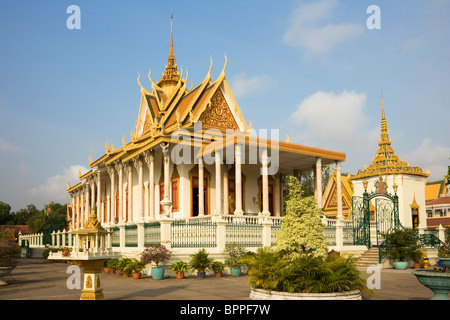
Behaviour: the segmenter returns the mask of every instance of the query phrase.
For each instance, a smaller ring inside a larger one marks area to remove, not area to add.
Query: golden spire
[[[391,145],[391,140],[389,139],[384,107],[383,96],[382,98],[382,108],[381,131],[380,139],[378,142],[379,147],[376,152],[376,157],[372,159],[372,164],[369,166],[364,166],[364,170],[358,170],[358,172],[353,178],[381,176],[391,174],[408,174],[428,177],[428,173],[424,173],[421,168],[417,166],[413,167],[404,161],[401,161],[394,151]]]
[[[386,145],[386,144],[390,145],[391,143],[391,142],[388,136],[387,123],[385,116],[383,97],[384,96],[381,97],[382,103],[382,110],[381,129],[381,139],[380,139],[378,144],[381,146],[382,145]]]
[[[163,73],[162,78],[158,81],[158,85],[162,87],[163,87],[164,83],[178,82],[180,78],[180,74],[178,73],[177,68],[175,57],[173,51],[173,14],[171,9],[171,27],[170,46],[170,50],[167,63],[165,72]]]

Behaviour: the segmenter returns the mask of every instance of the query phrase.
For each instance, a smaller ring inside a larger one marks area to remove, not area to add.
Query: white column
[[[155,178],[154,180],[155,173],[155,169],[154,152],[150,152],[149,157],[150,157],[149,170],[149,192],[150,196],[149,199],[150,219],[154,220],[155,218]]]
[[[128,181],[128,220],[127,222],[133,223],[133,167],[132,163],[130,163],[127,165]]]
[[[76,228],[74,229],[78,230],[79,229],[80,221],[80,202],[81,204],[80,190],[77,190],[77,196],[76,213]]]
[[[136,168],[138,172],[138,216],[138,220],[142,220],[144,219],[143,200],[143,162],[141,158],[133,158],[134,165]]]
[[[198,193],[199,204],[198,202],[199,208],[199,216],[203,216],[204,214],[204,169],[203,158],[201,157],[197,160],[199,161],[198,166],[199,171],[198,174],[198,189],[199,195]]]
[[[114,167],[110,166],[107,166],[107,170],[110,176],[110,184],[111,182],[109,199],[107,209],[108,207],[108,217],[107,219],[108,223],[114,223],[114,219],[116,214],[115,203],[115,171]]]
[[[224,164],[223,167],[223,199],[224,207],[223,209],[224,215],[228,215],[229,213],[229,207],[228,200],[229,202],[229,198],[228,175],[228,168],[227,164]]]
[[[88,213],[88,217],[91,213],[91,211],[95,209],[96,198],[95,195],[96,188],[95,187],[95,182],[94,177],[92,177],[90,178],[90,182],[91,196],[90,209]],[[98,210],[98,208],[96,209]],[[96,212],[98,213],[98,211]]]
[[[242,145],[238,143],[237,145],[236,143],[235,156],[235,210],[234,214],[237,215],[243,215],[242,204],[242,180],[241,159],[241,151],[242,153],[241,147]]]
[[[104,215],[102,203],[101,190],[101,174],[99,170],[97,173],[97,216],[99,220],[100,220],[103,225],[104,221],[103,215]]]
[[[341,184],[342,186],[341,179],[341,163],[342,162],[338,161],[336,163],[336,173],[337,193],[337,218],[340,219],[344,219],[342,208],[342,189]]]
[[[169,166],[169,145],[170,144],[166,143],[161,145],[164,157],[164,198],[160,203],[162,206],[164,210],[164,217],[169,218],[171,213],[172,207],[172,202],[170,201],[169,194],[170,185],[169,174],[170,167]]]
[[[315,191],[317,203],[318,208],[322,209],[322,163],[321,158],[317,158],[316,161],[316,172],[315,176],[316,180],[316,189]]]
[[[215,214],[219,215],[222,213],[221,208],[221,198],[222,194],[221,189],[221,172],[222,160],[221,151],[216,150],[215,153],[216,183],[215,182],[216,188],[216,210]]]
[[[262,215],[265,216],[270,216],[271,214],[269,210],[269,195],[268,174],[268,160],[267,149],[263,149],[262,152],[262,182],[263,202],[263,206]]]
[[[117,171],[118,169],[119,179],[118,187],[119,195],[119,206],[118,211],[119,209],[119,215],[118,219],[120,223],[122,223],[124,219],[123,218],[123,164],[121,163],[117,163],[116,168]],[[115,195],[112,200],[113,201],[115,201]]]

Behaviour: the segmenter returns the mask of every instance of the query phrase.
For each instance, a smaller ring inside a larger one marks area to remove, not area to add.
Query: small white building
[[[369,166],[365,166],[363,170],[358,170],[357,174],[351,177],[353,184],[353,196],[362,196],[365,190],[364,183],[367,183],[367,193],[377,192],[379,188],[392,195],[397,194],[399,203],[399,218],[402,226],[408,228],[416,228],[421,227],[426,228],[427,224],[427,219],[425,197],[425,185],[429,174],[422,171],[420,167],[416,166],[412,166],[408,163],[399,159],[391,145],[391,139],[389,139],[387,123],[385,116],[383,101],[382,103],[381,134],[376,155]],[[375,203],[371,203],[371,220],[375,220],[376,216]],[[380,181],[384,184],[380,187]],[[394,192],[394,186],[398,188]]]

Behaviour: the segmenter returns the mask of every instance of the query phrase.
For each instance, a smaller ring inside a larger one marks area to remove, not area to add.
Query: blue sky
[[[61,202],[69,201],[66,191],[66,182],[77,183],[79,167],[88,170],[90,153],[94,160],[103,155],[106,140],[119,146],[124,135],[129,138],[138,116],[140,92],[136,79],[139,72],[144,88],[152,88],[146,76],[150,67],[154,81],[159,79],[167,61],[170,30],[170,10],[173,9],[175,56],[179,67],[187,68],[194,85],[203,80],[213,59],[212,79],[217,77],[223,66],[225,52],[228,59],[226,75],[247,123],[251,120],[254,129],[279,129],[281,140],[288,134],[291,142],[344,152],[348,155],[342,170],[354,174],[375,156],[380,129],[382,94],[392,144],[401,159],[430,171],[429,181],[441,179],[446,173],[450,155],[450,93],[448,89],[450,69],[450,24],[448,16],[450,1],[362,1],[325,0],[313,1],[86,1],[82,0],[10,1],[0,3],[0,200],[10,204],[14,212],[32,203],[41,208],[50,201]],[[81,12],[81,30],[68,30],[66,22],[71,15],[65,12],[70,5],[78,5]],[[370,5],[379,5],[381,16],[381,29],[368,29],[365,22],[372,15],[366,11]]]

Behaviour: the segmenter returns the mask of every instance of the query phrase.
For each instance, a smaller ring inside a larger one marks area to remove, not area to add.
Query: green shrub
[[[196,270],[199,272],[205,272],[206,269],[210,267],[213,260],[206,251],[205,249],[200,249],[200,250],[193,254],[189,263],[189,267],[192,269]]]
[[[402,261],[415,258],[418,250],[417,239],[417,231],[413,229],[397,229],[389,233],[380,234],[386,239],[386,254],[389,255],[392,260],[397,261]]]
[[[291,257],[288,259],[280,253],[269,248],[259,248],[257,252],[254,256],[247,259],[250,269],[249,282],[254,289],[259,288],[271,291],[277,291],[295,293],[320,293],[343,292],[355,290],[359,290],[366,293],[372,293],[367,288],[364,280],[360,277],[360,273],[355,266],[355,258],[351,257],[346,258],[337,256],[332,256],[325,258],[309,256],[307,257],[300,257],[294,260]]]

